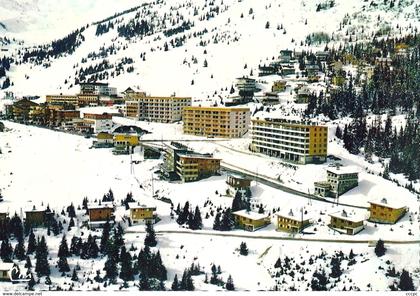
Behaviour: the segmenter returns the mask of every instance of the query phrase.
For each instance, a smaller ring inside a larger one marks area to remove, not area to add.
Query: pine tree
[[[8,238],[5,238],[5,240],[3,240],[0,249],[0,256],[4,263],[5,262],[12,262],[13,249],[10,243],[9,242]]]
[[[226,290],[230,291],[234,291],[235,289],[232,277],[231,276],[230,274],[229,276],[226,283]]]
[[[342,272],[340,265],[341,265],[340,259],[336,257],[333,257],[331,260],[331,271],[330,276],[333,278],[337,278],[341,276]]]
[[[232,229],[234,226],[234,220],[233,222],[231,211],[229,207],[223,214],[220,227],[220,230],[224,231],[228,231]]]
[[[172,291],[177,291],[179,290],[179,286],[177,274],[176,276],[176,273],[171,287]]]
[[[68,214],[68,217],[73,218],[77,217],[76,216],[75,209],[73,203],[71,203],[71,205],[67,207],[67,210],[66,210]]]
[[[415,291],[415,289],[412,278],[409,273],[409,272],[404,269],[401,271],[400,281],[398,285],[398,289],[402,291]]]
[[[25,268],[30,269],[32,268],[32,265],[31,260],[29,256],[26,256],[26,262],[24,266]]]
[[[23,239],[22,239],[20,240],[19,240],[15,247],[14,252],[14,258],[18,259],[20,261],[24,260],[26,256],[25,247]]]
[[[211,268],[212,275],[211,276],[210,280],[210,284],[217,285],[219,281],[217,274],[217,270],[216,265],[213,264]]]
[[[132,265],[132,258],[129,252],[127,252],[125,247],[124,245],[121,249],[121,256],[120,254],[121,260],[121,265],[120,278],[125,281],[130,281],[134,280],[134,273]]]
[[[35,258],[36,256],[35,272],[37,272],[38,276],[44,276],[50,275],[50,269],[48,259],[48,248],[44,237],[43,235],[40,241],[37,246],[36,254]]]
[[[198,206],[197,205],[194,212],[193,223],[193,227],[190,228],[194,230],[202,229],[202,220],[201,213]]]
[[[194,291],[195,289],[194,283],[192,277],[190,273],[187,273],[186,284],[186,290],[189,291]]]
[[[75,236],[74,235],[71,241],[70,250],[70,254],[77,256],[81,255],[80,254],[81,248],[80,250],[79,238]]]
[[[71,279],[72,281],[76,281],[77,283],[78,279],[77,273],[75,268],[74,267]]]
[[[105,263],[104,270],[106,274],[104,276],[112,282],[114,281],[118,274],[117,267],[117,263],[114,257],[109,255],[108,253],[108,257]]]
[[[324,270],[321,270],[321,272],[315,271],[312,277],[311,283],[311,287],[313,291],[327,291],[327,286],[328,280],[327,278]]]
[[[146,236],[144,242],[145,246],[153,247],[157,245],[156,237],[152,222],[147,222],[146,225]]]
[[[176,221],[179,225],[182,225],[186,223],[188,218],[189,212],[189,204],[188,200],[185,204],[183,209],[178,216],[178,217]]]
[[[36,286],[36,282],[32,273],[31,272],[30,281],[28,283],[28,290],[33,291],[34,289],[35,284]]]
[[[148,278],[146,276],[142,275],[140,278],[139,286],[139,290],[144,291],[150,291],[151,289]]]
[[[67,242],[66,237],[67,236],[63,235],[59,248],[57,256],[60,258],[61,257],[69,257],[70,255],[68,246]]]
[[[215,217],[213,226],[213,230],[220,230],[221,224],[221,220],[220,222],[221,216],[222,215],[218,212]]]
[[[380,238],[377,242],[376,247],[375,245],[375,250],[374,250],[376,255],[379,257],[384,256],[386,252],[386,247],[385,249],[384,243]]]
[[[10,233],[12,233],[17,240],[23,240],[23,233],[24,231],[22,222],[19,216],[15,213],[15,214],[9,222]]]
[[[106,253],[107,255],[107,247],[110,236],[110,224],[108,220],[107,220],[103,228],[102,235],[100,243],[100,252],[105,255]]]
[[[64,257],[59,257],[59,259],[57,263],[58,268],[60,272],[65,273],[65,272],[69,272],[70,270],[68,263],[67,258],[63,256]]]
[[[241,242],[240,247],[240,254],[244,256],[247,256],[248,254],[248,250],[247,246],[245,242]]]
[[[37,244],[36,246],[36,241],[35,236],[33,232],[33,229],[31,228],[28,240],[27,254],[33,254],[36,250]]]

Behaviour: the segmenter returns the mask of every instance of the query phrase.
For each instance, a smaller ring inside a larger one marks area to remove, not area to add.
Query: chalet
[[[236,189],[243,189],[250,188],[251,184],[251,180],[249,178],[236,174],[230,173],[227,177],[226,183],[232,187]]]
[[[144,159],[160,159],[161,155],[161,153],[159,149],[158,148],[150,147],[144,147]]]
[[[154,224],[156,221],[156,207],[154,206],[150,206],[142,204],[139,202],[130,202],[132,203],[128,203],[130,214],[130,219],[133,225],[134,224],[143,224],[150,222]]]
[[[341,86],[345,84],[346,80],[345,72],[344,75],[342,72],[338,72],[338,73],[333,75],[331,81],[332,84],[336,86]]]
[[[317,76],[319,71],[320,71],[320,69],[318,65],[316,64],[309,64],[308,66],[307,64],[305,68],[306,72],[307,75],[309,77],[307,78]]]
[[[109,132],[114,126],[113,122],[112,121],[112,114],[104,113],[100,114],[92,113],[83,113],[83,118],[86,124],[90,125],[94,133],[105,132]]]
[[[122,134],[120,133],[116,133],[118,134],[114,134],[114,139],[113,137],[114,144],[114,148],[113,153],[116,154],[129,154],[131,149],[131,151],[133,151],[135,146],[139,146],[139,136],[135,133],[126,133]]]
[[[375,62],[376,65],[387,66],[391,66],[392,62],[392,59],[388,57],[376,57]]]
[[[293,53],[293,51],[287,49],[285,50],[281,50],[280,53],[279,59],[281,63],[289,63],[291,61]]]
[[[4,211],[0,211],[0,223],[4,222],[5,221],[6,221],[9,216],[9,213]]]
[[[304,86],[297,89],[297,98],[296,103],[308,103],[309,96],[311,95],[311,91],[310,90],[307,86]]]
[[[275,67],[271,66],[267,66],[263,65],[265,66],[259,66],[259,72],[258,76],[265,76],[272,75],[277,73],[277,69]]]
[[[301,210],[303,209],[293,211],[291,208],[289,211],[280,212],[276,214],[277,218],[277,230],[287,232],[296,233],[301,232],[305,228],[311,224],[310,219],[306,211]]]
[[[395,224],[398,220],[402,218],[408,210],[404,205],[396,200],[390,200],[386,198],[381,198],[383,199],[378,199],[369,201],[370,207],[369,209],[370,213],[369,221],[373,222],[391,224]]]
[[[96,136],[96,138],[97,140],[93,142],[93,146],[96,148],[109,148],[114,146],[113,137],[114,136],[110,133],[106,132],[99,132]]]
[[[87,209],[88,207],[89,221],[89,226],[92,228],[98,228],[103,226],[106,222],[107,221],[112,224],[113,223],[115,218],[114,215],[114,205],[110,202],[101,202],[97,204],[88,204]]]
[[[356,234],[364,229],[365,214],[353,212],[349,213],[344,210],[340,211],[329,214],[331,218],[330,222],[329,227],[341,233],[352,235]]]
[[[327,181],[316,182],[314,183],[315,189],[315,195],[326,197],[335,197],[341,195],[346,192],[353,188],[358,186],[358,172],[355,168],[347,167],[341,168],[339,166],[335,167],[331,167],[327,168]]]
[[[12,281],[12,275],[13,269],[14,269],[18,268],[16,264],[14,263],[8,263],[0,261],[0,281]]]
[[[234,217],[235,223],[238,228],[241,228],[248,231],[254,231],[264,227],[270,224],[270,220],[269,215],[265,214],[262,214],[250,211],[245,210],[241,210],[232,213]]]
[[[272,86],[271,91],[274,92],[281,92],[285,90],[286,88],[286,86],[287,82],[283,80],[278,80],[280,81],[275,81]]]
[[[295,73],[295,69],[294,65],[282,65],[281,72],[281,74],[285,76],[286,75],[294,75]]]
[[[328,51],[317,51],[315,54],[316,57],[321,61],[326,61],[329,55]]]
[[[16,102],[15,102],[11,105],[7,105],[6,110],[6,117],[18,121],[27,121],[30,119],[29,116],[31,110],[36,107],[40,105],[36,103],[27,99],[22,99]]]
[[[47,211],[46,207],[40,206],[42,207],[36,207],[34,204],[33,207],[25,210],[25,223],[31,226],[32,227],[39,227],[44,226],[47,220]]]

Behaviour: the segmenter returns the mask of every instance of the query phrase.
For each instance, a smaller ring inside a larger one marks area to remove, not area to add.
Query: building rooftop
[[[39,206],[31,205],[33,206],[28,207],[23,211],[28,212],[42,212],[46,211],[47,208],[44,206]]]
[[[139,209],[148,208],[152,208],[156,209],[156,206],[155,205],[147,204],[149,205],[142,204],[138,201],[139,202],[132,202],[128,203],[129,209]]]
[[[347,174],[355,174],[359,173],[359,170],[357,168],[350,166],[343,167],[337,166],[333,166],[335,167],[328,167],[327,170],[329,172],[331,172],[338,175]]]
[[[355,212],[354,210],[350,212],[343,210],[342,211],[334,212],[335,213],[330,213],[329,216],[334,217],[340,219],[346,220],[352,222],[357,222],[364,221],[366,218],[366,213],[364,212]]]
[[[239,211],[233,212],[234,215],[236,215],[240,216],[254,220],[258,220],[267,218],[270,217],[266,214],[262,214],[251,211],[248,211],[244,209]]]
[[[102,202],[98,203],[90,203],[87,205],[88,209],[102,209],[109,208],[113,209],[114,207],[113,203],[111,202]]]
[[[394,209],[398,209],[403,208],[406,206],[399,201],[394,198],[395,199],[383,198],[378,198],[370,201],[369,202],[369,203],[386,207]]]
[[[281,211],[276,213],[276,215],[282,217],[290,219],[296,221],[308,220],[311,218],[312,218],[308,213],[308,211],[306,215],[305,213],[305,209],[301,210],[303,209],[293,208],[295,209],[290,209]],[[302,214],[303,211],[303,216]]]
[[[3,271],[10,271],[13,267],[16,264],[14,263],[8,263],[0,261],[0,270]]]
[[[187,152],[180,152],[182,153],[178,153],[179,157],[186,158],[194,158],[209,159],[213,159],[217,160],[219,158],[214,158],[212,154],[203,154],[192,152],[191,153]]]
[[[230,173],[226,176],[232,177],[236,179],[247,180],[252,180],[249,178],[244,176],[237,173]]]

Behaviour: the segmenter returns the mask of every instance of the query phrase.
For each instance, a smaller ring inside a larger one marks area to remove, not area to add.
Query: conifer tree
[[[398,289],[402,291],[415,291],[415,286],[414,288],[413,280],[409,273],[409,272],[404,269],[403,269],[400,276],[400,280],[398,285]]]
[[[44,236],[42,236],[42,237],[38,245],[37,244],[36,257],[35,272],[37,272],[38,276],[45,276],[50,275],[50,269],[48,259],[48,248]]]
[[[72,281],[76,281],[77,283],[78,279],[77,272],[75,268],[74,267],[71,279]]]
[[[173,281],[173,282],[171,286],[172,291],[177,291],[179,290],[179,286],[177,274],[176,273]]]
[[[31,260],[29,256],[26,256],[26,262],[24,266],[25,268],[30,269],[32,268],[32,265]]]
[[[0,256],[4,263],[5,262],[12,262],[13,249],[7,237],[2,241],[0,249]]]
[[[342,272],[340,265],[341,265],[340,259],[336,257],[333,257],[331,260],[331,271],[330,276],[334,278],[337,278],[341,276]]]
[[[194,212],[193,223],[193,227],[189,227],[194,230],[202,229],[202,220],[201,213],[198,206],[197,205]]]
[[[144,242],[145,246],[153,247],[157,245],[156,237],[152,222],[147,222],[146,225],[146,236]]]
[[[234,291],[235,289],[232,277],[231,276],[230,274],[229,276],[226,283],[226,290],[230,291]]]
[[[143,274],[140,278],[139,286],[139,290],[144,291],[150,291],[151,289],[149,282],[149,279],[144,275]]]
[[[240,247],[240,254],[244,256],[247,256],[248,254],[248,250],[247,246],[245,242],[241,242]]]
[[[31,228],[28,240],[27,254],[33,254],[36,250],[37,244],[36,246],[36,241],[35,236],[33,232],[33,229]]]
[[[132,265],[132,258],[129,252],[127,252],[125,247],[124,245],[121,249],[121,253],[120,257],[121,259],[121,263],[120,278],[125,281],[130,281],[134,280],[134,273]]]
[[[61,257],[69,257],[70,255],[68,246],[67,242],[66,237],[67,236],[63,235],[59,248],[57,256],[60,258]]]
[[[65,273],[65,272],[69,272],[70,270],[67,259],[64,255],[63,257],[59,257],[59,259],[57,263],[58,268],[60,272]]]
[[[26,256],[25,247],[24,243],[23,238],[19,240],[15,247],[14,252],[14,258],[18,259],[19,261],[24,260]]]
[[[375,245],[375,250],[374,250],[376,255],[379,257],[383,256],[384,254],[385,256],[386,249],[384,245],[384,244],[383,240],[379,239],[377,242],[376,247]]]
[[[218,212],[215,217],[213,226],[213,230],[220,230],[221,224],[221,220],[220,222],[221,216],[220,212]]]
[[[107,255],[107,247],[110,236],[110,224],[108,220],[107,220],[103,228],[102,235],[100,243],[100,252],[105,255],[106,253]]]

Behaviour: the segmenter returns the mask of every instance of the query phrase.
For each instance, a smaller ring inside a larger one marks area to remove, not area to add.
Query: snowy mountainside
[[[50,93],[74,93],[78,91],[77,81],[107,81],[122,90],[129,86],[137,86],[154,95],[168,95],[172,93],[191,96],[200,100],[226,95],[237,77],[244,75],[256,76],[258,65],[267,64],[277,57],[279,50],[289,48],[308,50],[324,49],[326,43],[316,43],[317,36],[327,36],[325,41],[330,40],[329,46],[337,45],[343,41],[361,41],[388,34],[397,35],[412,32],[419,25],[414,16],[419,7],[412,1],[400,1],[391,8],[387,5],[361,1],[335,1],[334,7],[326,7],[317,11],[321,0],[293,1],[273,1],[208,0],[192,1],[171,0],[145,3],[132,11],[106,20],[98,24],[92,23],[75,33],[77,45],[53,55],[54,44],[41,46],[46,54],[35,53],[41,47],[27,48],[16,48],[11,57],[16,61],[8,74],[13,85],[7,89],[18,95],[44,95]],[[79,6],[81,11],[89,4]],[[90,21],[105,19],[101,17]]]
[[[113,14],[117,11],[127,9],[140,4],[145,1],[124,0],[120,1],[101,0],[103,1],[86,0],[52,1],[50,0],[0,0],[0,24],[0,33],[9,38],[15,38],[30,43],[34,43],[38,44],[62,37],[75,28],[84,25],[94,19],[100,19]]]

